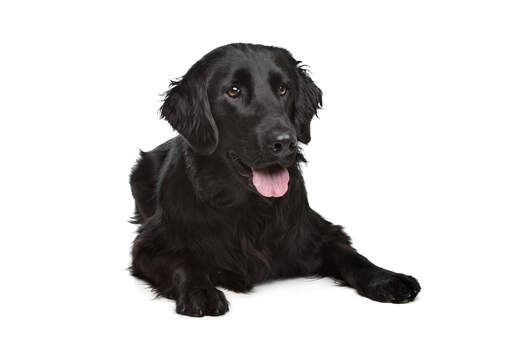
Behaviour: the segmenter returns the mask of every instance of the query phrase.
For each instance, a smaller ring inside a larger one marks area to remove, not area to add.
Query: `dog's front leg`
[[[214,286],[207,271],[192,255],[185,252],[177,252],[155,249],[154,239],[160,239],[151,232],[140,233],[134,243],[132,254],[133,258],[131,270],[133,275],[148,282],[159,295],[176,300],[176,313],[192,316],[221,315],[228,311],[228,302],[223,293]]]
[[[356,289],[358,293],[373,300],[382,302],[401,303],[405,303],[414,300],[421,288],[418,282],[414,277],[390,271],[377,266],[372,263],[366,258],[358,253],[350,244],[349,239],[340,226],[333,226],[322,220],[321,225],[329,231],[327,239],[323,247],[323,254],[322,274],[328,276],[341,280],[350,286]]]
[[[192,316],[197,316],[212,315],[210,316],[222,315],[228,311],[228,303],[223,292],[219,290],[212,284],[205,271],[202,271],[199,267],[189,266],[185,264],[175,269],[173,278],[175,291],[176,309],[176,313]]]

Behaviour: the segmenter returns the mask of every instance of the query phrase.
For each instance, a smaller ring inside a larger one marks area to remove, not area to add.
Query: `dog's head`
[[[314,83],[305,70],[292,56],[287,50],[281,48],[248,44],[231,44],[213,50],[196,63],[191,68],[180,81],[172,82],[161,109],[161,114],[187,141],[190,147],[196,152],[203,155],[219,154],[242,176],[250,179],[249,183],[263,196],[272,197],[282,196],[286,193],[289,176],[287,169],[296,161],[298,142],[306,144],[310,141],[310,122],[322,103],[322,92]]]

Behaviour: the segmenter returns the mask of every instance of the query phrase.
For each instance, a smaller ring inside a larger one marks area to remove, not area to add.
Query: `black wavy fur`
[[[251,44],[231,44],[215,49],[193,65],[181,80],[172,82],[161,109],[161,114],[180,135],[149,152],[142,152],[131,174],[130,182],[136,208],[132,222],[141,226],[133,243],[131,272],[134,276],[148,282],[158,295],[176,300],[176,312],[191,316],[218,315],[228,312],[229,306],[224,294],[216,287],[222,287],[238,292],[247,292],[256,284],[272,279],[302,276],[329,276],[354,288],[362,295],[381,302],[402,303],[412,301],[421,289],[415,278],[378,267],[361,255],[351,246],[350,239],[341,226],[331,224],[310,208],[300,166],[305,161],[296,142],[308,143],[310,139],[310,123],[322,103],[322,93],[299,63],[285,49]],[[265,197],[252,184],[252,169],[280,169],[282,173],[285,167],[289,174],[288,190],[282,197]]]

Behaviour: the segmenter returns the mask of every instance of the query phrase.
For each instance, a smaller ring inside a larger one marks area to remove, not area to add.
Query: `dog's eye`
[[[279,91],[280,96],[284,96],[287,92],[288,90],[286,86],[286,84],[285,86],[284,84],[280,86]]]
[[[239,96],[241,92],[240,88],[236,86],[231,86],[227,91],[227,93],[230,97],[235,98]]]

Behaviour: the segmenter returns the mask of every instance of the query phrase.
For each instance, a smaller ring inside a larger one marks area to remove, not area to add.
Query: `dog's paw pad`
[[[224,315],[229,309],[229,304],[225,297],[223,292],[213,287],[200,288],[202,287],[188,290],[180,294],[176,302],[176,312],[180,314],[196,317],[201,317],[207,315],[213,316]]]
[[[418,282],[414,277],[391,272],[386,272],[378,275],[373,278],[363,292],[364,295],[370,298],[381,302],[400,303],[406,303],[414,300],[421,288]]]

